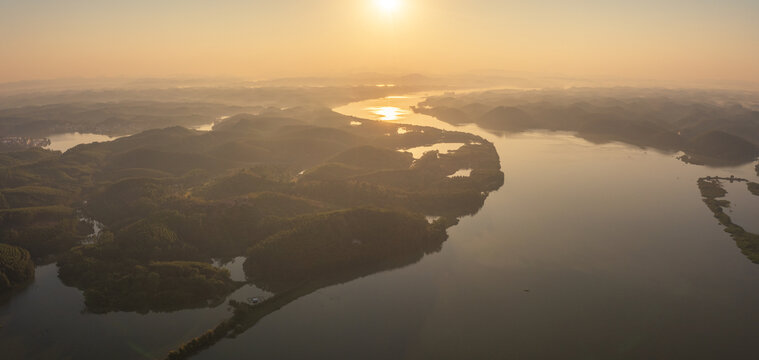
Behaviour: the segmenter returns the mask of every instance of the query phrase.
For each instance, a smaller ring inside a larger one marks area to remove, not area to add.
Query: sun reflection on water
[[[388,121],[393,121],[404,117],[411,112],[400,108],[391,106],[384,106],[382,107],[376,107],[366,108],[373,114],[379,116],[379,120]]]

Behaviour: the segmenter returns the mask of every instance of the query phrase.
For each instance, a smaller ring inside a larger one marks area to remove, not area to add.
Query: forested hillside
[[[499,158],[492,144],[475,135],[404,125],[406,132],[398,132],[399,125],[365,120],[361,126],[350,125],[354,119],[323,110],[298,109],[255,115],[235,115],[206,133],[175,127],[148,131],[109,142],[78,146],[64,153],[34,150],[4,154],[0,158],[1,242],[25,248],[42,261],[58,261],[63,282],[83,290],[89,311],[169,311],[191,307],[203,307],[218,303],[241,284],[231,281],[227,272],[210,266],[211,257],[249,256],[245,271],[257,285],[280,292],[306,282],[340,279],[416,261],[427,252],[438,250],[446,237],[445,230],[461,216],[478,212],[489,192],[504,184]],[[462,143],[461,149],[443,154],[433,151],[416,160],[405,149],[439,143]],[[91,230],[80,218],[95,218],[107,227],[92,243],[83,241]],[[460,169],[472,169],[470,177],[450,177]],[[442,217],[431,225],[424,215]]]

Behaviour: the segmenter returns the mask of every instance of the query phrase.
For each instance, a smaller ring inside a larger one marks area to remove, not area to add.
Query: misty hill
[[[329,119],[329,112],[315,113],[314,108],[328,108],[360,100],[385,96],[394,91],[411,91],[420,89],[418,85],[396,88],[349,84],[326,86],[311,86],[257,83],[247,84],[210,82],[206,85],[197,82],[161,81],[130,82],[115,82],[111,87],[82,89],[75,86],[69,91],[52,83],[50,90],[45,90],[43,82],[33,86],[35,92],[11,91],[0,95],[0,134],[7,136],[47,137],[54,134],[76,132],[120,136],[135,134],[145,130],[175,126],[194,127],[212,123],[220,118],[244,113],[253,114],[267,114],[319,123],[325,125],[321,120]],[[19,149],[3,149],[0,144],[0,151]],[[281,109],[290,109],[283,114]]]
[[[685,151],[689,160],[713,165],[751,162],[759,155],[759,113],[747,94],[730,92],[688,91],[619,88],[605,89],[578,88],[563,90],[554,89],[526,91],[504,90],[432,97],[413,109],[418,112],[428,114],[453,124],[474,123],[492,131],[511,132],[544,129],[576,132],[580,136],[594,142],[618,141],[670,151]]]
[[[330,107],[360,100],[385,96],[395,91],[416,90],[420,88],[388,88],[362,84],[347,84],[324,86],[303,86],[303,81],[297,84],[271,83],[241,83],[186,84],[171,82],[154,81],[150,82],[123,84],[101,87],[95,86],[68,90],[52,87],[48,89],[41,85],[32,92],[9,92],[5,94],[0,93],[0,109],[9,109],[64,104],[98,104],[155,102],[164,103],[193,104],[214,104],[226,106],[273,108],[279,109],[301,106],[323,106]]]
[[[132,134],[150,129],[179,125],[190,127],[214,122],[218,117],[244,112],[260,112],[263,108],[235,106],[207,103],[191,103],[147,101],[133,102],[123,102],[93,103],[68,103],[0,109],[0,133],[15,136],[48,136],[53,134],[73,132],[101,134],[119,136]]]

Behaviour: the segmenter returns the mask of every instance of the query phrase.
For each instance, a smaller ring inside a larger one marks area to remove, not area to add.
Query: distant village
[[[51,141],[46,138],[17,137],[0,137],[0,145],[4,147],[17,148],[22,148],[45,147],[50,145]]]

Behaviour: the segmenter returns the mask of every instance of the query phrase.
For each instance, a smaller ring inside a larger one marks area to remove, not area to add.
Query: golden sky
[[[582,0],[485,1],[481,0],[397,0],[396,9],[386,9],[379,0],[280,0],[276,1],[208,0],[96,0],[0,0],[0,82],[36,79],[75,77],[228,76],[255,79],[289,76],[332,75],[362,72],[427,73],[461,73],[474,70],[495,69],[580,76],[683,81],[712,80],[759,82],[759,1],[753,0],[657,0],[620,1]]]

